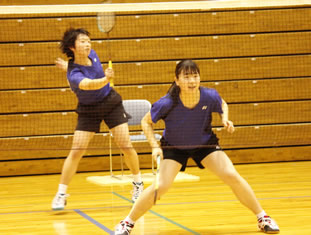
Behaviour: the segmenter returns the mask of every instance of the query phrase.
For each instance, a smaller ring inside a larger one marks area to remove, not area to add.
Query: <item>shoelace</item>
[[[59,202],[64,199],[65,201],[66,199],[69,195],[70,194],[59,195],[61,194],[59,194],[57,198],[57,202]]]
[[[144,183],[137,183],[133,184],[135,187],[135,188],[132,192],[136,198],[137,197],[138,197],[142,191],[143,190],[139,187],[144,185],[142,184]]]
[[[122,230],[125,230],[126,232],[130,232],[134,226],[134,225],[126,221],[123,221],[121,222]]]
[[[264,227],[263,226],[268,224],[269,225],[273,227],[275,226],[275,225],[271,217],[269,216],[266,216],[262,217],[258,219],[259,225],[260,228]]]

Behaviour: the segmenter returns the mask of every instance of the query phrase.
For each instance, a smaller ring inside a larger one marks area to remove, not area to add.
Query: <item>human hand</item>
[[[55,61],[55,63],[56,67],[62,69],[63,71],[67,71],[68,65],[68,61],[66,61],[61,58],[57,58]]]
[[[225,129],[226,130],[230,133],[233,133],[235,130],[234,126],[232,121],[228,120],[222,120],[223,125]]]
[[[114,70],[111,68],[107,68],[105,71],[105,75],[107,78],[109,80],[114,77]]]
[[[152,150],[152,155],[153,161],[157,162],[155,161],[157,161],[157,156],[160,156],[162,161],[163,159],[163,152],[161,148],[159,147],[154,147]]]

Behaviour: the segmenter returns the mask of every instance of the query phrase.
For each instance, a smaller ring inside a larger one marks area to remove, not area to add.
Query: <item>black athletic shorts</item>
[[[125,111],[122,103],[122,99],[120,95],[113,89],[112,89],[108,95],[102,101],[95,104],[89,105],[84,105],[79,103],[77,107],[76,112],[78,115],[78,123],[76,129],[77,130],[93,132],[100,132],[100,126],[103,119],[107,126],[111,129],[121,124],[128,122],[129,115]]]
[[[163,151],[164,159],[169,159],[174,160],[178,162],[182,165],[182,167],[180,171],[185,171],[187,164],[188,159],[191,157],[196,163],[199,168],[203,169],[204,167],[201,163],[202,160],[212,152],[222,150],[220,146],[219,145],[217,136],[213,133],[210,139],[206,145],[206,146],[199,147],[194,149],[182,149],[174,148],[173,146],[169,145],[167,141],[162,137],[161,140],[161,146]]]

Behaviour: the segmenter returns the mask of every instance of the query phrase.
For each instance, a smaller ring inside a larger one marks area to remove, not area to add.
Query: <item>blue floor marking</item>
[[[89,221],[94,224],[98,227],[100,228],[109,234],[114,235],[114,231],[111,230],[106,227],[86,214],[78,209],[74,209],[74,211]]]
[[[178,223],[164,216],[163,216],[152,210],[150,210],[148,211],[155,215],[175,225],[191,233],[196,235],[200,235],[200,233],[198,233]],[[117,193],[113,192],[111,192],[115,195],[127,201],[132,202],[132,201],[125,197]]]

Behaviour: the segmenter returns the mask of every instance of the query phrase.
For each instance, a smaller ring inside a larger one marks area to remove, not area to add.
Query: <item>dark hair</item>
[[[200,70],[198,66],[194,61],[190,60],[182,60],[176,65],[175,72],[176,79],[178,79],[181,73],[188,74],[200,74]],[[170,87],[168,91],[168,92],[174,100],[177,99],[180,92],[180,89],[178,85],[177,87],[175,80]]]
[[[200,76],[200,70],[198,66],[194,61],[190,60],[182,60],[176,65],[175,74],[175,75],[178,80],[179,75],[183,72],[185,74],[199,74]]]
[[[65,54],[67,55],[67,57],[75,59],[74,58],[74,54],[70,48],[75,48],[75,42],[78,36],[78,35],[83,34],[89,36],[90,36],[90,33],[86,30],[82,28],[74,29],[75,28],[71,28],[67,30],[66,31],[63,36],[60,46],[61,51]]]
[[[188,74],[200,74],[200,70],[198,66],[194,61],[190,60],[182,60],[176,65],[175,72],[176,79],[178,80],[179,77],[181,73]],[[178,86],[177,85],[175,81],[171,84],[171,85],[167,93],[169,94],[173,101],[173,105],[172,106],[169,110],[164,116],[163,119],[167,116],[170,111],[175,108],[175,107],[178,103],[178,99],[180,91],[180,87]]]

